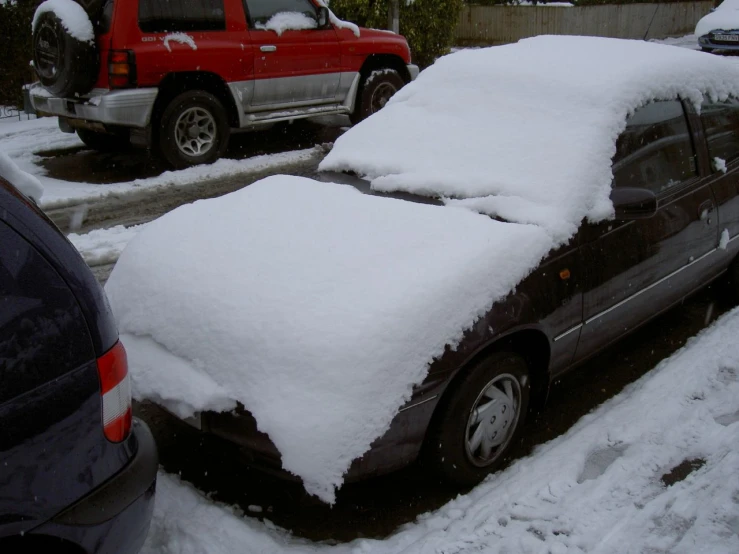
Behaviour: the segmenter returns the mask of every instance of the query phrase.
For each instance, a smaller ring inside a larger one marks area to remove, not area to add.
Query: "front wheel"
[[[174,98],[169,104],[162,115],[158,144],[160,152],[166,161],[176,169],[180,169],[196,165],[213,163],[223,155],[227,146],[230,133],[230,129],[224,107],[216,97],[204,91],[189,91]]]
[[[428,436],[424,455],[427,463],[447,480],[455,484],[466,486],[477,484],[501,464],[523,425],[527,411],[530,394],[530,384],[527,364],[519,355],[508,352],[497,352],[474,364],[449,392],[450,396],[443,400]]]
[[[351,115],[351,121],[355,124],[375,113],[384,107],[393,95],[405,85],[405,82],[397,71],[392,69],[381,69],[370,72],[370,74],[364,77],[358,92],[356,105],[354,111]]]

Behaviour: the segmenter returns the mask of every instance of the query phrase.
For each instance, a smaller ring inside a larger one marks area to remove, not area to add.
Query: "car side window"
[[[226,24],[224,6],[224,0],[139,0],[139,26],[142,31],[148,33],[171,32],[206,31],[217,31],[226,29]]]
[[[0,221],[0,318],[0,405],[7,401],[50,381],[95,359],[95,355],[86,322],[77,302],[69,288],[44,257],[10,227]]]
[[[312,19],[316,19],[316,7],[308,0],[246,0],[250,22],[252,26],[261,25],[265,24],[276,14],[285,12],[294,13],[301,13]]]
[[[723,102],[713,102],[706,99],[701,108],[701,117],[711,158],[720,158],[727,163],[739,158],[739,99],[733,99]]]
[[[697,175],[694,150],[690,131],[682,103],[678,100],[652,102],[636,110],[628,120],[626,128],[617,140],[617,152],[613,160],[613,187],[624,187],[645,188],[659,194],[681,184]]]

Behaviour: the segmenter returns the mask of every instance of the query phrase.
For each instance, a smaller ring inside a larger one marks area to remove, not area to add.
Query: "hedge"
[[[33,72],[29,65],[32,55],[31,21],[37,5],[42,0],[22,0],[14,3],[7,3],[0,5],[0,38],[0,61],[0,105],[22,106],[22,96],[21,89],[22,85],[34,81]]]
[[[400,33],[406,37],[410,46],[414,62],[423,68],[431,64],[438,57],[448,52],[454,41],[454,34],[463,0],[415,0],[409,3],[405,0],[400,0]],[[340,18],[354,22],[363,27],[387,29],[390,0],[331,0],[330,7]]]

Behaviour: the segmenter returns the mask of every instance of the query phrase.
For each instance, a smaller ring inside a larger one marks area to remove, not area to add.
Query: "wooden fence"
[[[713,0],[706,1],[653,4],[629,4],[574,7],[510,6],[489,6],[467,5],[460,13],[456,34],[458,45],[491,45],[511,43],[523,38],[545,34],[597,36],[638,39],[664,38],[692,33],[698,20],[709,12],[714,5]]]

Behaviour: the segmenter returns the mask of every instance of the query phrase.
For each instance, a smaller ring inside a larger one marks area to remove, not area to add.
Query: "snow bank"
[[[114,263],[118,258],[125,247],[147,224],[127,227],[120,225],[109,228],[93,230],[85,234],[70,233],[66,236],[79,252],[88,265],[97,265]]]
[[[732,30],[739,29],[739,0],[724,0],[714,12],[708,14],[699,20],[695,29],[695,34],[699,37],[705,35],[714,30]]]
[[[368,450],[371,443],[386,431],[399,408],[410,398],[412,387],[425,378],[429,364],[449,344],[457,344],[465,331],[534,268],[549,249],[550,238],[538,227],[498,222],[465,210],[364,195],[351,187],[286,176],[274,176],[223,197],[184,206],[149,224],[124,250],[106,286],[131,363],[134,397],[162,402],[183,418],[199,410],[226,410],[241,401],[281,452],[283,467],[302,478],[308,491],[331,503],[351,462]]]
[[[726,60],[683,49],[639,41],[567,36],[542,36],[506,46],[461,51],[442,58],[394,96],[385,108],[342,135],[319,167],[324,170],[351,170],[367,177],[375,190],[392,191],[398,190],[443,197],[472,200],[458,204],[515,221],[536,223],[548,231],[557,245],[573,235],[584,217],[596,222],[613,215],[609,197],[616,138],[623,129],[628,113],[653,98],[670,99],[680,95],[699,103],[704,92],[721,97],[739,93],[739,68]]]
[[[82,42],[94,42],[95,35],[92,23],[89,17],[81,5],[71,0],[45,0],[37,9],[34,15],[32,26],[32,31],[35,30],[39,18],[43,13],[52,12],[58,17],[66,31],[74,38]]]
[[[0,151],[0,176],[8,181],[12,184],[21,192],[28,197],[32,199],[38,204],[40,201],[44,191],[43,187],[37,178],[23,171],[4,153]]]
[[[739,351],[735,342],[739,331],[739,310],[734,310],[626,390],[580,420],[567,434],[537,448],[535,452],[435,512],[425,514],[386,540],[360,540],[333,547],[296,540],[267,522],[261,525],[227,507],[220,506],[176,478],[160,472],[157,501],[149,537],[141,553],[170,552],[219,554],[240,551],[248,544],[251,552],[361,554],[452,552],[458,554],[486,552],[532,554],[545,553],[592,553],[735,554],[739,549]],[[705,464],[677,483],[665,487],[660,478],[684,462],[697,458]]]
[[[262,30],[269,30],[274,31],[280,37],[285,30],[300,30],[313,29],[317,28],[317,21],[300,12],[280,12],[271,17],[265,24],[257,24],[256,28]]]

